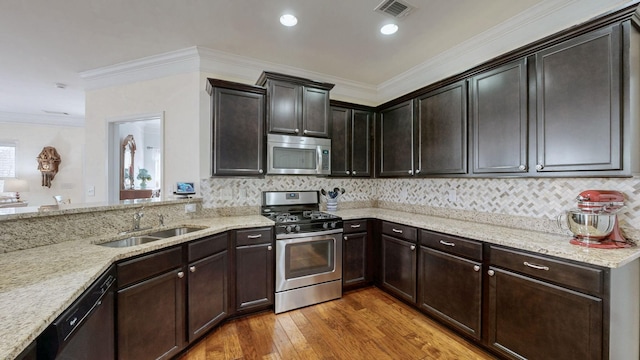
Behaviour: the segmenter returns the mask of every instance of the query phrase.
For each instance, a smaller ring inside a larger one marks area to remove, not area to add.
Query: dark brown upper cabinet
[[[621,64],[623,54],[620,25],[613,25],[566,41],[538,52],[535,57],[537,78],[536,108],[537,112],[537,149],[535,169],[539,172],[566,172],[614,170],[622,169],[622,159]]]
[[[372,139],[371,135],[374,118],[374,113],[371,109],[356,107],[352,104],[337,102],[332,102],[331,113],[332,143],[332,156],[331,161],[332,167],[331,176],[338,176],[370,177],[372,173],[371,169]]]
[[[263,175],[265,167],[265,134],[264,130],[266,97],[266,90],[260,87],[212,79],[209,79],[208,90],[212,98],[213,137],[212,175],[233,175],[238,176]]]
[[[329,123],[330,115],[329,92],[333,88],[333,84],[318,82],[293,76],[269,72],[263,72],[256,84],[267,87],[267,127],[269,133],[277,133],[297,136],[330,137],[330,130]]]
[[[417,139],[415,153],[415,175],[452,174],[467,174],[467,86],[465,81],[460,81],[430,92],[416,99],[416,127]]]
[[[527,150],[528,152],[527,67],[526,59],[522,59],[480,74],[470,79],[470,102],[471,106],[470,119],[472,125],[473,173],[522,173],[527,171],[528,167]]]
[[[413,176],[414,172],[413,150],[414,138],[414,110],[413,99],[380,111],[377,134],[379,152],[377,174],[381,177],[402,177]]]

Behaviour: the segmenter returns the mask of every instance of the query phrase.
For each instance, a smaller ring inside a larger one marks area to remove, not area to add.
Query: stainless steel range
[[[262,214],[275,221],[276,247],[275,314],[342,297],[342,241],[343,223],[340,217],[319,211],[319,191],[297,191],[295,192],[263,192]]]

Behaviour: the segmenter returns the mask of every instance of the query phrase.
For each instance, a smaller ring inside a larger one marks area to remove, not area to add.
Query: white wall
[[[87,197],[86,202],[96,202],[107,201],[107,139],[108,141],[107,124],[109,119],[135,116],[139,114],[160,113],[164,112],[164,123],[165,141],[163,145],[164,173],[163,181],[165,185],[162,194],[169,194],[174,190],[170,187],[178,181],[192,181],[198,184],[200,179],[199,166],[200,147],[198,134],[200,130],[200,92],[205,90],[200,88],[200,74],[196,73],[181,74],[152,80],[88,91],[86,95],[86,133],[88,145],[86,151],[86,177],[85,188],[95,186],[95,198]]]
[[[57,126],[51,126],[36,124],[0,123],[0,140],[17,141],[16,156],[16,177],[27,180],[30,188],[28,192],[21,193],[21,198],[28,202],[30,206],[50,205],[55,204],[54,195],[61,195],[65,198],[69,198],[72,203],[84,203],[83,180],[83,156],[85,140],[85,133],[83,127]],[[61,157],[61,162],[59,166],[59,171],[52,182],[51,188],[41,187],[41,174],[37,169],[37,157],[45,146],[54,146]]]

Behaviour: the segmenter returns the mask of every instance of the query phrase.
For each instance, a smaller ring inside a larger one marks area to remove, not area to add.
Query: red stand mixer
[[[558,223],[562,228],[562,216],[566,215],[566,224],[574,236],[569,243],[587,247],[608,249],[619,248],[624,248],[632,246],[626,240],[620,231],[618,223],[617,213],[624,205],[624,196],[621,192],[605,190],[587,190],[580,193],[577,198],[577,209],[568,210],[565,214],[558,215]]]

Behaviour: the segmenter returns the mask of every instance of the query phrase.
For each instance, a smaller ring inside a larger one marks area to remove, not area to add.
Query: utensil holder
[[[338,200],[337,198],[327,198],[327,211],[335,211],[337,210]]]

